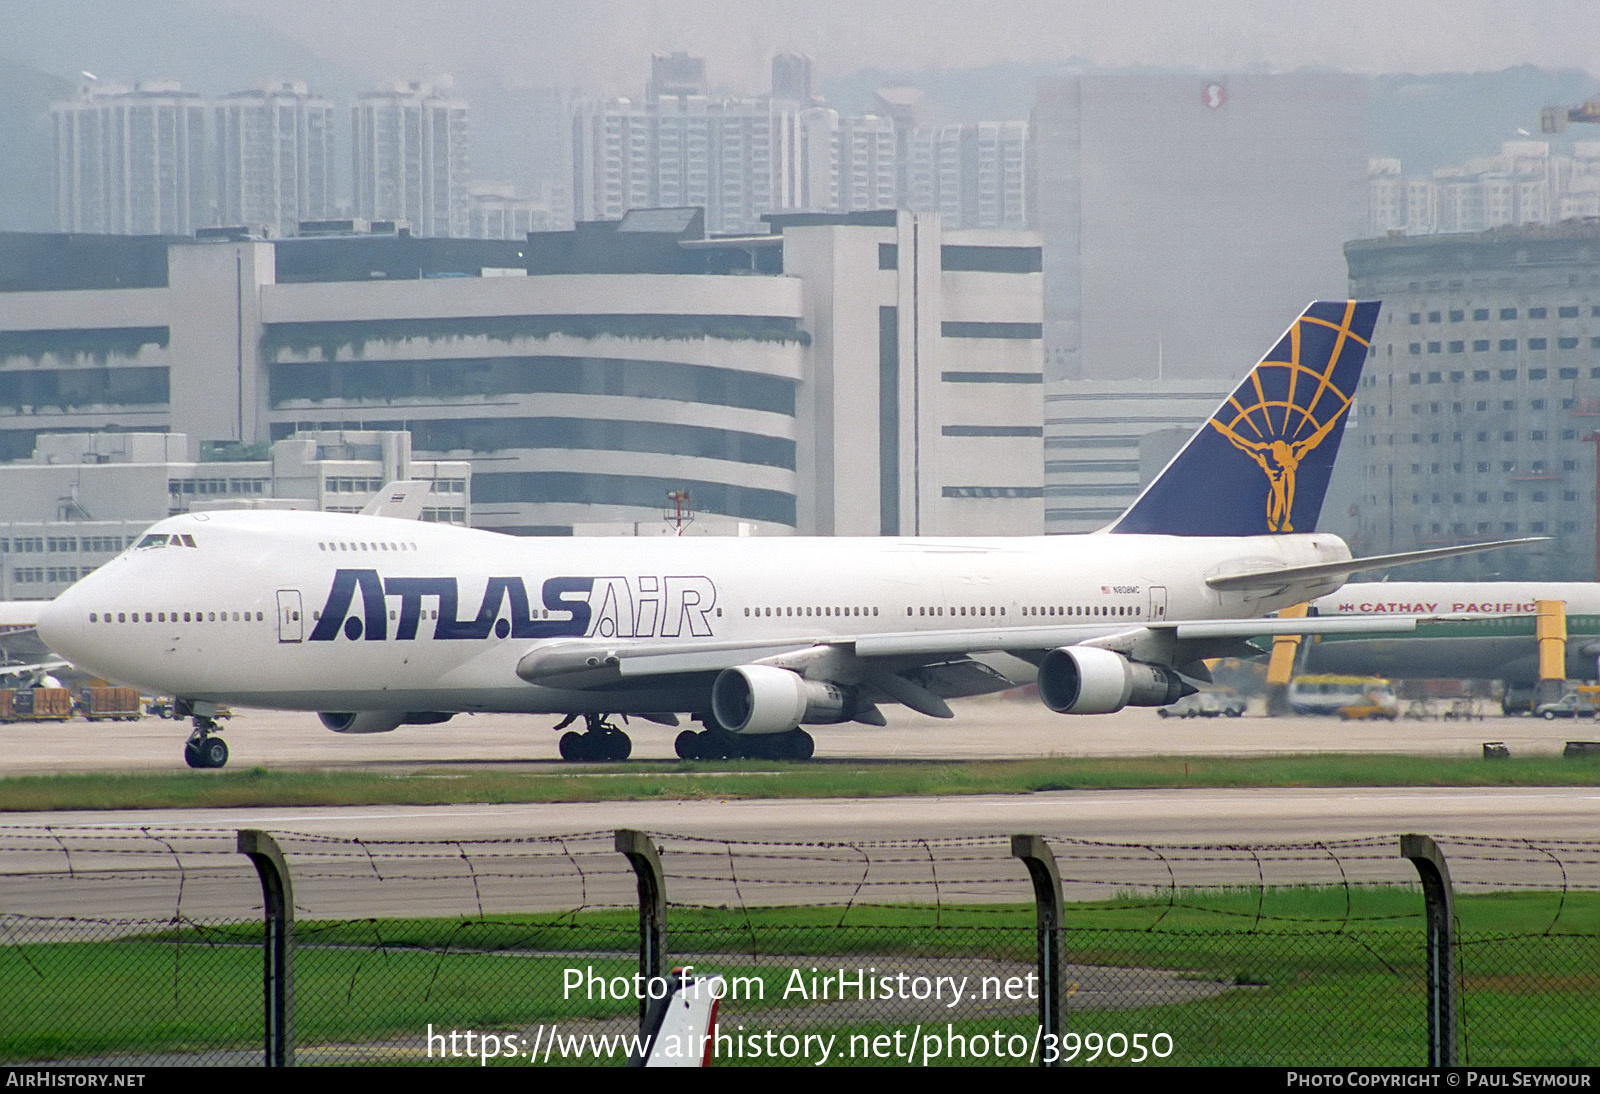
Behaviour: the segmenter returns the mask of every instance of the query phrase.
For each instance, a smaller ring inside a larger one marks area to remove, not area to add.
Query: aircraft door
[[[301,597],[298,590],[282,589],[277,591],[278,639],[280,643],[300,643],[303,637],[303,626]]]
[[[1163,586],[1150,586],[1148,590],[1149,598],[1149,621],[1161,621],[1167,618],[1167,589]]]

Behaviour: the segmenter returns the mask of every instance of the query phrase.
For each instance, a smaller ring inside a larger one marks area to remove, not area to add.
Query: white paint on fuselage
[[[53,649],[88,671],[153,692],[239,705],[308,710],[683,712],[703,708],[703,696],[648,682],[625,689],[567,691],[525,684],[514,673],[518,662],[541,638],[441,639],[434,618],[420,619],[413,639],[396,638],[404,599],[386,594],[386,637],[309,641],[339,569],[376,570],[380,578],[455,579],[458,620],[473,619],[493,578],[519,578],[543,623],[541,589],[548,578],[594,579],[589,627],[632,614],[639,640],[667,644],[695,637],[731,641],[801,641],[1070,624],[1076,640],[1131,630],[1152,617],[1152,586],[1164,597],[1163,621],[1235,618],[1262,615],[1327,589],[1292,583],[1274,595],[1215,592],[1203,583],[1210,576],[1343,560],[1350,554],[1337,536],[1309,535],[1215,538],[1120,535],[953,540],[780,538],[600,539],[527,538],[384,518],[319,513],[221,512],[173,517],[152,527],[149,534],[190,535],[195,546],[133,547],[69,589],[41,613],[40,632]],[[284,591],[298,593],[303,615],[299,641],[281,641],[279,614]],[[1125,615],[1065,614],[1066,610],[1120,609]],[[604,606],[626,595],[635,603],[621,612]],[[363,616],[360,592],[350,600],[349,616]],[[954,641],[951,656],[984,649]],[[659,600],[650,615],[639,604],[653,592]],[[437,597],[422,597],[424,611],[439,612]],[[496,620],[510,614],[502,597]]]
[[[1586,582],[1393,582],[1348,584],[1335,593],[1317,599],[1314,603],[1319,615],[1347,614],[1364,615],[1392,614],[1411,615],[1464,614],[1496,616],[1535,614],[1537,600],[1557,600],[1565,603],[1567,615],[1600,615],[1600,583]]]

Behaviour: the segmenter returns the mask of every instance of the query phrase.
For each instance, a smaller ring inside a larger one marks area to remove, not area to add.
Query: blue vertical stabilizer
[[[1380,307],[1379,302],[1321,301],[1312,303],[1152,483],[1111,527],[1108,532],[1204,536],[1237,536],[1314,531]]]

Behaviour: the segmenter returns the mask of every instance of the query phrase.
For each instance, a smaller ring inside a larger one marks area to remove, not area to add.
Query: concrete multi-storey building
[[[1367,83],[1357,76],[1301,73],[1278,75],[1187,76],[1090,74],[1047,81],[1038,92],[1029,138],[1033,165],[1031,225],[1044,242],[1046,361],[1053,378],[1108,380],[1133,377],[1230,378],[1240,376],[1310,300],[1344,291],[1343,243],[1364,234],[1366,221]]]
[[[470,188],[467,237],[475,239],[522,239],[531,231],[547,231],[570,227],[570,221],[561,196],[553,192],[554,187],[543,187],[540,196],[532,198],[518,196],[513,185],[502,182],[477,183]]]
[[[132,234],[186,234],[212,222],[207,194],[206,113],[205,101],[169,82],[145,82],[133,89],[87,86],[76,99],[52,106],[55,149],[54,174],[58,228],[65,232]]]
[[[1359,444],[1347,442],[1339,460],[1360,460],[1359,540],[1374,552],[1519,536],[1550,536],[1548,546],[1461,558],[1433,567],[1438,576],[1587,579],[1595,577],[1596,438],[1600,433],[1600,225],[1574,222],[1560,225],[1502,228],[1480,233],[1361,240],[1347,246],[1351,295],[1382,300],[1384,305],[1358,399]]]
[[[1134,491],[1133,450],[1141,434],[1184,421],[1190,428],[1217,404],[1206,393],[1228,391],[1311,299],[1337,297],[1346,290],[1343,242],[1362,234],[1366,215],[1365,84],[1354,76],[1299,74],[1216,78],[1140,75],[1088,75],[1047,82],[1039,92],[1030,136],[1032,224],[1043,242],[1047,387],[1047,526],[1051,532],[1081,531],[1103,524]],[[1098,427],[1074,439],[1088,400],[1103,397],[1107,411],[1127,418],[1104,432],[1120,437],[1118,453],[1102,443]],[[1141,386],[1152,400],[1145,409],[1132,403]]]
[[[936,214],[773,217],[768,234],[708,239],[699,210],[658,209],[517,240],[423,239],[403,233],[208,242],[0,234],[0,458],[26,458],[41,433],[102,430],[183,431],[199,441],[257,443],[322,429],[407,430],[419,456],[473,461],[474,524],[511,531],[564,533],[577,523],[658,521],[670,491],[689,491],[696,512],[772,532],[1037,533],[1043,528],[1039,245],[1025,233],[944,231]]]
[[[416,233],[428,236],[461,236],[467,233],[469,169],[468,111],[465,103],[448,95],[448,88],[423,82],[411,82],[363,95],[352,109],[352,183],[354,215],[367,219],[405,221]]]
[[[1084,380],[1052,385],[1045,402],[1045,519],[1051,532],[1072,534],[1095,531],[1120,515],[1181,445],[1233,390],[1234,384],[1225,380]]]
[[[421,519],[466,525],[470,511],[470,466],[462,461],[413,460],[407,433],[324,431],[293,436],[256,452],[208,445],[197,460],[193,441],[182,434],[133,432],[41,435],[29,459],[0,464],[0,495],[6,498],[4,520],[0,522],[0,600],[48,599],[131,545],[152,522],[173,514],[219,508],[271,508],[358,512],[385,483],[403,479],[427,480],[432,484]]]
[[[294,235],[300,221],[324,219],[334,214],[334,108],[331,102],[312,96],[304,83],[279,83],[222,97],[213,108],[214,177],[216,186],[214,224],[266,227],[276,236]]]

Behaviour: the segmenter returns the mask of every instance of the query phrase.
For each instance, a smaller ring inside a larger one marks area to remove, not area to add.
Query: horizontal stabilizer
[[[1361,571],[1415,564],[1479,552],[1546,541],[1547,537],[1524,538],[1351,559],[1339,562],[1314,564],[1206,578],[1206,586],[1219,591],[1278,588],[1289,581],[1300,581],[1335,577],[1344,578]]]

